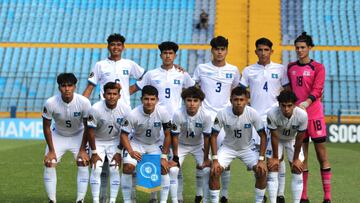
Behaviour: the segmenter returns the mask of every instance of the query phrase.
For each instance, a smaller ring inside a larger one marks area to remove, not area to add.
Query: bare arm
[[[83,97],[84,96],[88,98],[90,97],[93,90],[95,86],[93,84],[89,83],[88,84],[86,88],[83,93]]]
[[[274,159],[278,159],[278,148],[279,138],[279,134],[277,130],[270,130],[271,136],[271,142],[273,154],[273,157]]]
[[[175,136],[171,136],[171,140],[173,153],[174,156],[178,156],[178,143],[179,143],[178,139],[178,135],[173,135]]]
[[[80,150],[84,150],[85,152],[86,148],[86,145],[88,141],[87,136],[88,132],[87,119],[85,118],[83,119],[84,131],[81,144],[80,149]]]
[[[171,142],[170,130],[169,129],[165,129],[167,130],[164,130],[164,137],[165,137],[164,139],[162,152],[163,154],[167,154],[169,153],[169,149]]]
[[[303,142],[305,132],[298,132],[297,136],[296,137],[294,148],[294,153],[293,160],[299,159],[299,156]]]
[[[55,151],[53,143],[51,129],[50,130],[51,126],[51,120],[49,120],[45,118],[43,118],[43,130],[46,142],[48,146],[49,150],[49,152],[54,152],[55,154]]]

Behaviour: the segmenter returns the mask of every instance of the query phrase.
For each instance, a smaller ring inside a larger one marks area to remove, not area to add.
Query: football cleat
[[[285,199],[284,196],[277,196],[277,203],[285,203]]]
[[[200,203],[202,199],[202,196],[195,196],[195,203]]]
[[[330,202],[332,201],[327,199],[322,202],[324,203],[332,203]]]
[[[228,203],[228,199],[224,196],[222,196],[220,200],[221,203]]]
[[[310,203],[309,199],[302,199],[301,198],[300,203]]]

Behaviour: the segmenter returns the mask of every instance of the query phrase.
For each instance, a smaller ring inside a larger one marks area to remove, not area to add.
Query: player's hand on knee
[[[112,159],[111,162],[112,163],[114,164],[115,168],[118,167],[120,167],[121,166],[122,158],[120,154],[119,153],[115,153],[115,154]]]
[[[174,160],[170,160],[168,163],[168,164],[170,168],[173,167],[180,167],[180,165],[176,162]]]
[[[266,166],[264,162],[264,161],[259,160],[255,168],[255,171],[258,177],[265,176],[266,176],[267,170]]]
[[[211,171],[211,176],[215,176],[216,177],[220,176],[220,175],[222,171],[222,169],[220,165],[217,160],[213,160]]]
[[[211,165],[211,163],[209,159],[207,158],[208,159],[204,159],[202,166],[201,164],[201,169],[208,167],[212,166]]]
[[[44,165],[47,167],[55,167],[57,162],[56,153],[52,151],[50,151],[45,155],[44,160]]]
[[[303,163],[298,159],[294,159],[296,160],[293,160],[291,168],[292,168],[292,172],[298,174],[302,173],[304,169]]]
[[[267,166],[269,171],[278,171],[279,169],[279,159],[271,158],[270,157],[267,161]]]
[[[139,162],[141,161],[141,157],[142,158],[140,153],[136,151],[133,151],[129,152],[129,153],[131,157]]]
[[[101,161],[102,163],[102,160],[99,156],[98,154],[92,154],[91,159],[91,163],[94,169],[95,167],[96,169],[96,165],[98,161]]]
[[[88,166],[90,159],[89,155],[88,154],[85,150],[80,150],[77,156],[77,164],[80,166]]]
[[[161,158],[161,168],[162,174],[167,174],[169,169],[169,164],[167,160],[163,158]]]

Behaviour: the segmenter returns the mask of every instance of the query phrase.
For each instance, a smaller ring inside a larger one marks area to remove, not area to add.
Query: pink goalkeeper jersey
[[[312,60],[307,64],[301,64],[297,61],[298,62],[293,62],[288,65],[288,76],[292,90],[296,95],[298,99],[297,105],[309,98],[314,102],[307,108],[308,118],[309,120],[322,118],[324,117],[323,110],[323,106],[321,102],[322,97],[323,93],[325,78],[325,70],[324,65],[313,60]]]

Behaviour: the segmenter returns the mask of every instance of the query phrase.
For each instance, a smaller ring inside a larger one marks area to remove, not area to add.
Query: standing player
[[[255,43],[256,48],[255,53],[258,58],[258,62],[245,68],[242,73],[240,84],[245,87],[250,87],[251,106],[258,112],[266,127],[266,115],[272,106],[276,106],[278,103],[276,99],[282,89],[285,88],[289,89],[289,82],[286,69],[283,65],[275,63],[271,61],[271,56],[273,53],[272,47],[273,43],[267,38],[260,38]],[[285,182],[285,162],[281,161],[279,171],[279,188],[278,192],[273,186],[268,188],[270,199],[274,199],[278,195],[277,199],[278,203],[282,203],[285,202],[284,196]],[[268,135],[267,144],[268,147],[266,155],[271,157],[270,133],[266,131]],[[257,146],[260,144],[260,137],[254,132],[253,140]]]
[[[140,79],[144,72],[144,69],[139,66],[138,64],[131,60],[122,58],[122,53],[125,48],[125,37],[119,34],[115,33],[108,36],[107,40],[108,44],[107,48],[109,52],[110,56],[106,59],[100,61],[96,63],[91,72],[88,79],[88,84],[86,88],[83,93],[84,96],[89,98],[94,88],[99,84],[101,88],[100,96],[102,100],[103,98],[104,92],[103,88],[106,83],[111,82],[115,82],[121,84],[121,97],[119,102],[122,102],[129,106],[130,106],[130,100],[129,83],[130,77]],[[104,203],[106,200],[106,194],[108,182],[108,175],[109,171],[107,158],[105,157],[103,168],[103,171],[101,175],[102,184],[101,189],[101,202]]]
[[[265,164],[266,136],[263,123],[260,117],[254,109],[248,106],[248,98],[246,89],[241,87],[235,87],[231,93],[231,105],[219,111],[215,119],[210,140],[213,161],[211,170],[210,185],[210,194],[212,203],[218,203],[219,199],[220,187],[219,178],[224,169],[229,166],[233,159],[238,158],[246,165],[248,169],[252,169],[255,173],[256,180],[255,187],[255,202],[260,203],[263,201],[266,185],[266,173],[267,169]],[[254,127],[261,137],[260,146],[260,153],[253,150],[254,144],[252,141],[252,127]],[[218,149],[217,141],[217,137],[222,127],[225,132],[225,136],[221,145]]]
[[[118,101],[120,97],[120,85],[114,82],[107,82],[104,87],[104,96],[105,100],[101,100],[93,105],[89,112],[88,125],[88,138],[92,153],[91,159],[92,165],[92,170],[90,180],[93,198],[93,203],[99,203],[100,185],[100,176],[105,156],[110,160],[110,165],[109,169],[110,177],[110,203],[115,203],[120,183],[119,167],[121,166],[121,152],[118,146],[120,139],[121,123],[126,115],[131,111],[130,107]]]
[[[44,105],[42,117],[43,117],[43,130],[47,144],[44,162],[45,166],[44,173],[44,181],[47,194],[50,201],[48,202],[56,202],[56,186],[57,180],[55,167],[60,161],[66,151],[70,151],[76,159],[78,152],[80,153],[77,161],[78,168],[77,181],[77,202],[82,203],[85,197],[88,185],[89,173],[87,162],[88,158],[84,150],[79,151],[80,146],[85,146],[86,139],[82,139],[87,130],[86,121],[87,123],[88,112],[91,107],[90,101],[86,98],[78,94],[74,93],[76,88],[77,79],[73,73],[60,73],[57,78],[58,87],[61,94],[49,98]],[[54,121],[54,126],[50,126],[53,119]]]
[[[209,138],[211,131],[212,121],[211,116],[201,109],[201,104],[205,97],[204,93],[198,88],[193,86],[184,90],[181,95],[184,102],[185,106],[174,113],[172,123],[173,123],[171,132],[173,139],[173,145],[174,149],[178,149],[178,152],[174,152],[174,154],[178,154],[180,166],[181,166],[185,158],[188,154],[192,154],[196,161],[196,175],[197,181],[195,202],[200,202],[203,194],[203,190],[202,171],[203,165],[210,166],[210,162],[207,155],[204,158],[204,153],[208,155],[209,149]]]
[[[230,105],[230,94],[232,89],[239,85],[240,75],[237,67],[227,63],[226,58],[228,51],[228,40],[222,36],[217,36],[211,40],[210,45],[211,45],[212,61],[204,64],[199,64],[197,68],[195,69],[193,78],[198,85],[199,85],[206,96],[202,104],[203,109],[209,114],[211,115],[213,122],[218,111]],[[221,182],[222,187],[221,194],[221,202],[227,202],[228,194],[228,187],[230,180],[230,169],[228,168],[222,173]],[[209,177],[210,167],[203,168],[205,182],[209,181],[205,178]],[[225,133],[221,131],[218,137],[218,146],[222,141]],[[207,184],[205,184],[204,192],[208,193]],[[209,194],[204,194],[207,199]]]
[[[273,151],[272,158],[268,158],[268,166],[269,170],[268,179],[272,179],[268,183],[268,188],[273,188],[277,189],[279,158],[284,155],[283,151],[286,150],[288,160],[292,169],[292,180],[291,184],[293,201],[295,203],[299,203],[303,187],[302,181],[303,183],[302,174],[303,166],[302,162],[304,158],[301,148],[305,132],[307,128],[307,113],[300,108],[295,106],[295,103],[297,99],[294,93],[288,90],[283,90],[277,98],[279,103],[279,107],[275,106],[270,109],[267,114],[267,119],[268,127],[270,130],[272,147]],[[269,198],[271,203],[276,203],[276,199]]]
[[[194,85],[195,83],[187,72],[180,71],[175,67],[174,62],[179,47],[175,42],[165,41],[158,45],[160,52],[160,56],[162,60],[162,66],[152,70],[145,73],[141,80],[136,83],[135,87],[135,91],[142,89],[146,85],[151,85],[155,87],[159,92],[159,100],[158,105],[165,107],[171,118],[175,110],[180,109],[181,103],[181,93],[183,89]],[[171,196],[173,201],[177,201],[178,179],[177,181],[178,172],[177,168],[173,167],[170,172],[170,190]],[[156,199],[156,193],[152,193],[152,199]]]
[[[130,106],[130,101],[129,82],[130,76],[136,79],[140,79],[144,72],[144,69],[139,66],[138,64],[131,60],[122,58],[122,53],[125,47],[125,37],[119,34],[114,33],[110,35],[107,39],[108,45],[107,47],[110,54],[109,58],[97,62],[92,70],[88,79],[88,84],[83,94],[86,97],[90,97],[91,93],[96,85],[99,84],[101,88],[100,96],[103,99],[104,90],[103,89],[104,85],[108,82],[115,82],[121,84],[121,96],[120,101]]]
[[[309,202],[307,194],[307,183],[309,171],[308,170],[308,156],[309,136],[312,139],[320,166],[320,170],[324,193],[324,203],[331,202],[331,170],[325,145],[326,137],[326,128],[323,110],[323,106],[321,100],[323,92],[325,77],[325,68],[322,64],[310,59],[309,54],[310,50],[314,47],[312,37],[308,35],[305,32],[296,38],[294,43],[298,61],[290,63],[288,66],[288,75],[291,87],[297,98],[299,99],[296,104],[307,111],[308,115],[308,128],[306,132],[303,147],[305,157],[304,164],[304,170],[303,175],[304,187],[301,199],[301,202]]]
[[[171,143],[170,131],[171,123],[171,118],[167,110],[161,106],[157,105],[158,99],[158,92],[155,87],[148,85],[143,87],[141,100],[142,104],[132,110],[126,120],[124,120],[121,133],[121,142],[126,151],[124,151],[124,156],[123,173],[121,179],[122,182],[127,184],[122,184],[122,189],[124,201],[126,203],[131,203],[131,195],[132,183],[131,178],[137,164],[141,159],[141,154],[161,154],[161,185],[160,202],[163,203],[167,202],[170,180],[168,173],[169,169],[168,160],[169,147]],[[133,131],[133,139],[129,142],[128,134]],[[164,131],[164,141],[162,142],[160,137],[161,131]]]

